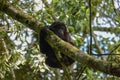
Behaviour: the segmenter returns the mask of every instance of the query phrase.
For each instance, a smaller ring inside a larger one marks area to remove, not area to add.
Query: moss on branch
[[[59,51],[60,51],[66,55],[70,57],[76,61],[77,61],[83,64],[84,65],[88,66],[89,68],[93,68],[93,69],[101,71],[105,73],[110,74],[117,76],[119,76],[120,78],[120,65],[115,63],[101,60],[99,60],[87,54],[82,51],[81,51],[74,46],[73,46],[67,42],[66,42],[62,40],[58,37],[55,35],[54,34],[52,31],[48,30],[46,38],[47,42],[55,49]]]
[[[62,40],[58,37],[51,31],[48,30],[47,34],[46,39],[51,46],[57,50],[59,50],[66,55],[67,55],[77,61],[83,64],[84,65],[86,65],[91,68],[101,71],[105,73],[110,74],[117,76],[119,76],[120,78],[120,65],[115,63],[107,62],[108,61],[99,60],[89,55],[88,55],[82,51],[81,51],[75,47],[68,43]],[[0,0],[0,5],[2,5],[2,7],[0,7],[0,11],[1,11],[12,17],[14,19],[20,22],[36,32],[38,32],[38,31],[43,28],[40,28],[40,26],[43,25],[32,17],[28,15],[28,14],[24,12],[20,9],[15,8],[15,7],[8,3],[4,3],[4,5]]]

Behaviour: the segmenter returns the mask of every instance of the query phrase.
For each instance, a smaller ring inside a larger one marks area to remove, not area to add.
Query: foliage
[[[68,72],[67,73],[62,70],[59,70],[51,68],[45,65],[44,61],[45,55],[40,55],[38,44],[38,35],[33,31],[22,24],[13,19],[7,15],[1,12],[0,13],[0,45],[0,79],[3,80],[59,80],[59,79],[63,80],[68,78],[69,79],[67,75],[71,75],[70,78],[72,80],[102,80],[100,79],[118,80],[119,78],[114,76],[108,75],[98,71],[95,71],[91,69],[84,66],[78,62],[75,62],[70,68],[66,70]],[[50,24],[54,21],[60,21],[65,22],[65,23],[68,27],[68,29],[71,34],[71,36],[76,47],[84,51],[89,53],[90,40],[89,29],[90,24],[89,23],[90,18],[89,20],[90,9],[88,0],[46,0],[9,0],[8,2],[12,4],[14,6],[18,8],[21,8],[25,12],[32,16],[37,20],[41,22],[45,25],[49,25]],[[120,55],[108,55],[110,54],[108,53],[115,54],[120,54],[120,46],[118,46],[115,49],[116,45],[120,45],[120,27],[119,29],[120,21],[120,15],[118,15],[120,12],[119,4],[120,2],[119,0],[104,0],[102,1],[92,0],[92,13],[93,13],[91,17],[92,21],[93,34],[95,35],[93,38],[92,48],[92,52],[97,55],[97,56],[91,55],[99,59],[108,60],[110,61],[119,63],[120,57]],[[5,4],[7,0],[0,0],[4,2],[4,4]],[[107,56],[105,55],[99,56],[101,54],[108,54]],[[111,53],[111,50],[114,50],[113,53]]]

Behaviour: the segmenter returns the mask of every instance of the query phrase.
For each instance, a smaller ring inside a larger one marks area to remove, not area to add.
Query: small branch
[[[113,27],[115,28],[111,27],[113,28],[109,27],[100,27],[94,26],[93,29],[95,31],[102,31],[107,32],[105,31],[117,34],[120,34],[120,28],[118,27]]]
[[[114,55],[120,55],[120,54],[113,54],[105,53],[103,54],[93,54],[91,55],[98,56],[103,56]]]
[[[95,34],[93,34],[93,36],[95,43],[96,48],[98,49],[99,55],[102,55],[103,53],[99,46],[99,44],[96,38]]]
[[[120,47],[120,42],[118,45],[114,47],[114,49],[110,51],[110,55],[111,54],[117,49]],[[120,55],[120,54],[119,53],[119,55]]]
[[[5,51],[7,55],[7,58],[9,57],[9,51],[5,42],[3,38],[1,40],[3,44]],[[7,59],[7,60],[8,60],[9,59]]]
[[[7,47],[7,45],[4,40],[3,37],[1,40],[3,44],[5,51],[7,55],[6,56],[6,61],[8,62],[9,58],[9,51]],[[11,67],[9,67],[11,71],[11,73],[13,80],[16,80],[15,77],[14,69]],[[8,64],[9,64],[10,63],[8,63]]]
[[[48,3],[46,0],[42,0],[43,4],[44,3],[47,8],[51,9],[52,8]],[[54,13],[49,14],[51,15],[54,21],[57,21],[56,16],[55,18]]]
[[[15,77],[14,69],[10,67],[11,71],[11,73],[13,80],[16,80],[16,75]]]
[[[79,74],[77,74],[78,76],[76,80],[80,80],[80,76],[81,77],[83,72],[84,72],[87,67],[88,66],[83,66],[82,69],[81,69]]]
[[[115,10],[114,0],[112,0],[113,7],[114,11],[116,14],[117,15],[118,15],[116,9]]]
[[[90,51],[89,53],[91,56],[92,52],[92,23],[91,25],[92,21],[92,12],[91,8],[92,10],[91,5],[91,0],[89,0],[89,8],[90,6],[89,10],[90,8],[89,20],[90,32],[90,48],[89,52]]]

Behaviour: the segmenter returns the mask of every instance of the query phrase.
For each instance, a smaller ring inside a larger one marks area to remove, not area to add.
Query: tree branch
[[[120,77],[120,65],[113,62],[109,62],[101,60],[99,60],[89,55],[88,55],[82,51],[81,51],[75,47],[68,43],[62,40],[58,37],[55,35],[54,34],[52,31],[48,30],[46,39],[53,48],[59,51],[60,51],[66,55],[79,62],[83,64],[84,65],[88,66],[89,68],[93,68],[93,69],[101,71],[105,73],[114,75]]]
[[[48,8],[51,9],[52,8],[48,3],[46,0],[42,0],[43,4]],[[53,16],[53,12],[52,11],[51,15],[54,21],[57,21],[56,17],[54,16],[55,14]]]
[[[115,63],[107,62],[108,61],[99,60],[89,55],[88,55],[82,51],[81,51],[75,47],[66,42],[62,40],[51,32],[51,31],[48,30],[46,38],[46,42],[47,40],[48,42],[52,47],[57,48],[55,49],[62,52],[66,55],[67,55],[77,61],[83,64],[84,65],[86,65],[91,68],[101,71],[105,73],[110,74],[117,76],[119,76],[120,78],[120,65]],[[25,13],[20,9],[17,9],[15,8],[11,5],[7,3],[3,4],[0,1],[0,5],[2,5],[2,7],[0,7],[0,10],[5,13],[12,17],[14,19],[15,19],[20,22],[26,25],[31,29],[37,32],[38,32],[39,29],[38,29],[42,24],[30,16]]]
[[[2,4],[4,3],[0,2],[0,5],[2,5],[2,7],[0,7],[0,11],[1,11],[12,17],[14,19],[29,27],[31,29],[35,31],[36,32],[38,32],[39,28],[40,25],[41,27],[42,23],[39,22],[29,15],[24,12],[19,8],[20,9],[15,8],[15,7],[8,3]]]
[[[111,27],[113,28],[109,27],[98,27],[94,26],[93,29],[95,31],[105,31],[117,34],[120,34],[120,27],[113,27],[115,28]]]

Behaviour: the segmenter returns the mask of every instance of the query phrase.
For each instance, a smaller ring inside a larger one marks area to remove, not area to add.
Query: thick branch
[[[46,39],[50,44],[50,45],[54,47],[58,50],[62,51],[64,54],[69,56],[75,60],[83,64],[84,65],[86,65],[91,68],[101,71],[105,73],[110,74],[117,76],[119,76],[120,78],[120,66],[118,64],[112,63],[109,62],[96,59],[86,54],[75,47],[71,45],[68,43],[67,43],[59,38],[50,31],[48,31],[48,35]],[[0,10],[5,13],[7,14],[18,21],[26,25],[31,29],[37,32],[39,30],[38,27],[42,24],[38,22],[35,19],[28,15],[23,12],[22,10],[14,8],[13,6],[7,3],[6,4],[2,4],[2,2],[0,2],[0,5],[2,5],[2,7],[0,7]]]
[[[49,31],[48,30],[47,35],[46,39],[49,44],[55,49],[59,51],[60,51],[66,55],[67,55],[77,61],[83,64],[84,65],[86,65],[91,68],[101,71],[105,73],[110,74],[117,76],[119,76],[120,78],[120,65],[112,62],[102,61],[104,60],[99,60],[89,55],[88,55],[82,51],[81,51],[75,47],[66,42],[62,40],[51,32],[52,31]]]
[[[24,24],[30,28],[31,29],[35,31],[36,32],[38,32],[39,28],[40,25],[41,27],[42,23],[39,22],[29,15],[24,12],[20,9],[18,9],[12,6],[12,5],[8,3],[2,4],[4,3],[0,2],[0,5],[2,5],[2,7],[0,7],[0,10],[10,16],[14,19],[22,23],[23,24]]]
[[[42,23],[39,22],[32,17],[27,14],[20,9],[16,8],[10,4],[8,3],[2,4],[4,3],[0,1],[0,5],[3,7],[0,7],[0,11],[4,12],[5,13],[15,19],[23,24],[24,24],[28,27],[36,32],[38,32],[39,28],[40,25],[41,27]],[[113,32],[117,34],[119,34],[120,32],[120,28],[119,27],[113,28],[99,27],[93,27],[93,30],[98,31],[104,31]]]

